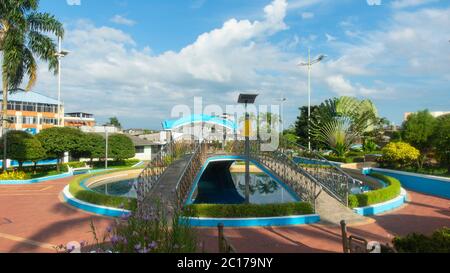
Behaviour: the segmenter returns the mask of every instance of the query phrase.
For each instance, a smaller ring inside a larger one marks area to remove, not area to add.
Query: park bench
[[[71,173],[75,175],[76,174],[82,174],[89,173],[90,170],[92,170],[92,168],[86,164],[84,167],[73,168],[69,166],[68,169],[69,173]]]

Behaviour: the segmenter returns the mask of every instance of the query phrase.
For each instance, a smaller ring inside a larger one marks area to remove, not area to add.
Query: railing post
[[[345,253],[349,253],[348,239],[347,234],[347,229],[345,220],[343,220],[340,222],[341,228],[342,240],[343,248],[343,252]]]
[[[224,225],[221,223],[219,223],[218,226],[218,245],[219,253],[223,253],[225,252],[224,249],[225,248],[224,243]]]

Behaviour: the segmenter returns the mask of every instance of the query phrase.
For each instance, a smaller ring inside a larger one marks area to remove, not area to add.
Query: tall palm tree
[[[7,105],[8,93],[11,93],[18,89],[27,75],[28,80],[26,87],[26,91],[30,90],[36,83],[38,66],[35,57],[43,61],[48,62],[50,71],[57,73],[58,66],[57,51],[55,42],[49,35],[54,35],[61,38],[64,34],[63,25],[54,16],[47,13],[38,12],[39,0],[1,0],[0,5],[0,49],[2,60],[2,81],[3,101],[2,106],[3,128],[7,127]]]

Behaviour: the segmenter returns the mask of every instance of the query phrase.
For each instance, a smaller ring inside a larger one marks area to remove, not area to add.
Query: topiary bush
[[[221,204],[198,204],[190,205],[185,208],[185,216],[192,217],[223,218],[235,218],[258,217],[271,217],[295,215],[305,215],[315,213],[312,207],[309,203],[303,202],[291,202],[293,203],[275,204],[239,204],[235,205]]]
[[[400,181],[392,177],[387,176],[379,174],[374,173],[369,176],[385,181],[384,182],[388,184],[388,186],[384,188],[378,190],[372,191],[365,193],[353,195],[349,195],[348,200],[349,206],[350,208],[363,207],[385,202],[395,198],[400,195],[401,189],[401,185]]]
[[[419,159],[420,154],[419,150],[418,150],[409,144],[404,142],[391,142],[385,146],[382,150],[383,157],[378,161],[384,166],[397,168],[400,167],[408,166],[415,162]]]
[[[430,236],[419,234],[414,233],[402,238],[398,237],[393,239],[393,243],[395,248],[398,252],[405,253],[450,253],[450,228],[445,227],[441,229],[436,231]]]

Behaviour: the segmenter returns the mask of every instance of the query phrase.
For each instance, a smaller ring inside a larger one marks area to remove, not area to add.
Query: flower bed
[[[401,185],[400,181],[392,177],[374,173],[369,176],[371,176],[381,180],[387,184],[388,186],[382,189],[371,191],[366,193],[353,195],[349,195],[348,200],[349,205],[351,208],[364,207],[385,202],[395,198],[399,196],[401,192]]]

